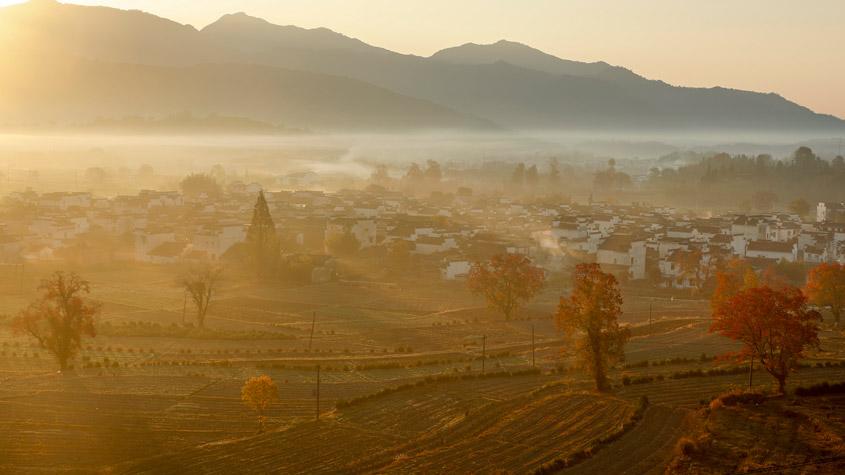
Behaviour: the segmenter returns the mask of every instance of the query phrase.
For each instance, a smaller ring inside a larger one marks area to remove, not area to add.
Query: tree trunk
[[[787,376],[783,375],[781,376],[777,376],[778,386],[778,393],[782,395],[786,395],[785,384],[786,377]]]
[[[593,372],[597,391],[602,391],[602,392],[607,390],[607,381],[603,364],[600,341],[597,339],[592,339],[593,365]]]

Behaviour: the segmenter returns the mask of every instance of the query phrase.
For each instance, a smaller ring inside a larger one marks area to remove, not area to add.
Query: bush
[[[681,437],[677,443],[675,448],[676,454],[680,456],[684,456],[688,457],[692,455],[697,451],[698,447],[694,440],[687,437]]]
[[[795,395],[801,397],[808,397],[835,394],[845,394],[845,382],[835,383],[831,384],[826,381],[824,382],[806,387],[800,387],[796,388]]]
[[[750,404],[758,405],[763,403],[766,399],[765,395],[761,393],[755,392],[734,391],[722,395],[718,397],[722,405],[730,407],[731,406]]]

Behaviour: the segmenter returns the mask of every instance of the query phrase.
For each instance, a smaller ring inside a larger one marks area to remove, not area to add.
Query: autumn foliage
[[[756,275],[747,262],[740,259],[732,259],[716,272],[716,285],[711,300],[711,310],[714,315],[722,304],[743,290],[757,285],[757,280]]]
[[[81,347],[81,340],[85,336],[95,337],[94,318],[100,308],[99,304],[91,301],[85,296],[90,293],[90,283],[74,273],[57,272],[40,284],[39,289],[41,295],[26,309],[20,312],[13,322],[13,328],[18,332],[28,334],[37,340],[39,345],[54,356],[62,370],[68,369],[68,364],[77,354]]]
[[[258,414],[258,420],[260,428],[263,432],[265,426],[266,418],[266,412],[272,404],[279,400],[278,389],[274,381],[267,375],[257,376],[247,380],[241,390],[241,398],[244,403]]]
[[[533,265],[530,259],[522,255],[516,254],[502,254],[494,256],[489,262],[473,264],[468,277],[467,285],[474,294],[483,296],[490,307],[503,313],[506,319],[513,317],[518,311],[520,307],[532,299],[543,288],[545,277],[543,270]]]
[[[796,369],[805,349],[819,344],[817,323],[821,318],[819,313],[808,308],[806,298],[798,288],[790,287],[777,290],[766,286],[745,289],[718,304],[710,330],[743,343],[743,348],[734,355],[741,360],[751,358],[759,362],[778,382],[779,392],[784,393],[786,377]]]
[[[605,390],[608,386],[606,374],[610,365],[624,359],[624,346],[629,336],[628,330],[619,326],[618,319],[623,301],[616,278],[612,275],[601,271],[598,264],[579,264],[575,270],[573,278],[573,290],[569,297],[561,297],[555,320],[559,329],[570,336],[577,337],[577,351],[583,362],[592,374],[598,390]]]
[[[810,271],[805,289],[805,291],[811,303],[818,306],[830,308],[837,326],[839,326],[842,312],[845,307],[845,265],[837,263],[831,264],[821,264]]]

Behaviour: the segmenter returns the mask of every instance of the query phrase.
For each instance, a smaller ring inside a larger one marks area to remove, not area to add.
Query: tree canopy
[[[821,318],[818,312],[808,308],[806,298],[799,289],[792,287],[777,290],[767,286],[744,289],[718,305],[710,331],[741,342],[744,347],[734,354],[741,360],[749,358],[760,361],[763,367],[777,380],[779,392],[784,393],[786,377],[796,369],[805,349],[819,344],[817,323]]]
[[[87,336],[93,337],[96,335],[94,319],[100,309],[100,305],[86,297],[90,292],[90,283],[74,273],[59,272],[54,273],[50,278],[43,280],[39,286],[40,296],[34,301],[13,320],[13,327],[19,332],[25,333],[36,339],[41,346],[55,357],[62,370],[68,369],[68,362],[76,356],[81,347],[82,337]]]
[[[474,294],[483,296],[490,307],[503,313],[506,319],[513,317],[518,311],[520,307],[529,301],[544,287],[545,275],[542,269],[534,266],[529,258],[523,255],[506,253],[494,256],[487,262],[476,262],[470,270],[467,282],[468,287]]]
[[[810,302],[821,307],[829,307],[834,317],[836,325],[839,326],[842,313],[845,308],[845,265],[834,263],[831,264],[823,263],[814,268],[809,272],[806,285],[805,290]]]
[[[617,280],[613,275],[602,272],[598,264],[577,264],[573,277],[573,289],[569,297],[561,297],[555,319],[558,328],[571,339],[576,340],[576,351],[582,362],[592,374],[597,390],[604,390],[608,389],[607,370],[611,364],[624,360],[624,346],[630,334],[627,329],[619,326],[618,317],[622,314],[621,306],[623,301]]]
[[[269,209],[264,193],[260,191],[254,206],[252,219],[246,237],[247,253],[251,265],[259,276],[267,276],[276,270],[280,253],[279,242],[274,222]]]
[[[242,387],[241,392],[241,400],[250,408],[257,412],[260,429],[264,431],[266,420],[266,412],[272,404],[279,400],[278,388],[272,378],[266,375],[249,378]]]

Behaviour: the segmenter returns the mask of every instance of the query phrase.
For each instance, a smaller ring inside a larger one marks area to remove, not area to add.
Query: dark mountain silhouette
[[[293,110],[274,114],[292,127],[329,128],[350,122],[332,116],[333,109],[343,112],[347,102],[355,102],[366,126],[428,128],[439,113],[444,117],[441,127],[475,127],[485,122],[512,129],[625,131],[803,131],[824,133],[845,131],[844,121],[814,112],[777,95],[718,88],[685,88],[643,78],[627,69],[601,62],[585,63],[561,59],[519,43],[503,41],[490,45],[469,44],[444,50],[428,58],[395,53],[323,28],[313,29],[277,25],[241,13],[228,15],[200,30],[141,12],[62,4],[45,0],[0,9],[0,51],[71,55],[93,60],[100,69],[107,62],[178,68],[183,74],[200,69],[219,78],[187,74],[192,80],[217,82],[233,75],[288,77],[300,70],[300,78],[317,78],[340,88],[328,96],[310,95],[321,105],[296,111],[308,114],[298,121]],[[237,85],[214,91],[234,96],[205,101],[195,96],[196,105],[205,110],[264,120],[270,119],[270,104],[235,103],[243,96],[261,95],[263,86],[271,96],[292,98],[292,91],[274,91],[272,81],[265,81],[255,90],[240,93]],[[362,82],[377,86],[367,90],[381,98],[368,109],[361,99],[345,95],[365,86]],[[150,102],[161,102],[151,87]],[[394,114],[401,109],[404,119],[397,122]],[[225,102],[227,111],[212,110]],[[162,98],[173,94],[161,89]],[[172,110],[166,103],[156,108]],[[208,63],[226,66],[199,66]],[[286,72],[270,72],[277,67]]]

